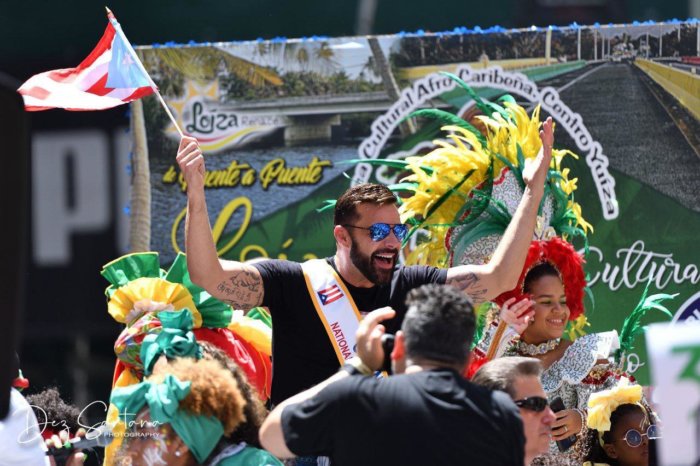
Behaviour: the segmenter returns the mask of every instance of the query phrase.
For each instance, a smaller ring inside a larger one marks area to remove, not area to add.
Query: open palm
[[[548,117],[544,123],[540,132],[540,138],[542,142],[542,147],[536,158],[526,160],[523,172],[523,179],[526,185],[531,189],[543,187],[547,176],[547,172],[551,162],[552,154],[554,124],[551,117]]]

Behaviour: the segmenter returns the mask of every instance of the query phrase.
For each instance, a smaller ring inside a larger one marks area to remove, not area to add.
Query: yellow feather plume
[[[408,255],[407,264],[424,264],[445,267],[447,262],[445,255],[445,236],[448,228],[442,226],[454,224],[457,215],[469,198],[469,193],[486,180],[487,172],[493,158],[493,176],[498,177],[505,164],[491,154],[498,154],[518,167],[518,145],[525,160],[536,157],[542,146],[539,134],[541,125],[539,104],[529,116],[523,107],[513,103],[504,102],[506,117],[495,111],[491,116],[480,115],[476,117],[485,127],[486,147],[482,147],[477,136],[460,126],[446,126],[441,129],[448,132],[447,140],[434,140],[436,148],[426,155],[406,158],[412,174],[401,180],[417,183],[415,194],[405,200],[400,209],[403,221],[412,218],[423,220],[429,226],[431,237]],[[553,165],[562,175],[559,185],[568,196],[577,189],[578,178],[569,178],[570,169],[561,169],[562,159],[566,156],[578,157],[569,150],[553,150]],[[570,200],[568,207],[572,209],[576,217],[577,226],[581,227],[586,233],[594,228],[582,217],[580,205]],[[430,213],[438,201],[462,180],[471,169],[475,172],[436,209]],[[429,175],[420,166],[430,166],[433,170]]]

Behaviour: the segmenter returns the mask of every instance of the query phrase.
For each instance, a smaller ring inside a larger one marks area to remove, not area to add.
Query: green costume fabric
[[[149,333],[143,339],[140,352],[140,358],[143,363],[144,374],[150,375],[156,362],[161,355],[165,355],[169,359],[180,357],[193,357],[200,360],[202,354],[201,349],[197,343],[193,331],[193,323],[192,314],[186,309],[179,311],[162,311],[157,314],[162,326],[160,333]]]
[[[212,466],[283,466],[282,462],[268,452],[264,450],[249,446],[246,446],[245,448],[234,455],[226,458]]]
[[[150,413],[151,420],[163,424],[170,424],[172,428],[188,447],[198,462],[203,463],[210,454],[223,435],[224,430],[220,421],[212,416],[198,416],[179,410],[179,404],[190,392],[190,382],[182,382],[169,374],[161,384],[157,384],[146,381],[126,387],[113,389],[110,402],[118,408],[120,418],[124,420],[128,426],[147,403]]]

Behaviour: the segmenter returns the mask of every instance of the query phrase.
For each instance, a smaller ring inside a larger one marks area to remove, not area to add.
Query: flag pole
[[[119,23],[111,10],[107,6],[106,8],[108,19],[112,24],[116,32],[126,45],[127,49],[135,63],[143,74],[147,78],[149,85],[153,90],[155,94],[158,98],[163,108],[181,137],[185,136],[178,124],[155,84],[146,70],[141,61],[123,32]]]

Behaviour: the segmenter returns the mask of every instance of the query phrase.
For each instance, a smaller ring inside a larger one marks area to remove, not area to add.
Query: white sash
[[[341,365],[356,354],[356,332],[362,317],[346,287],[336,272],[325,259],[312,259],[301,264],[304,276],[311,299],[329,337]]]

